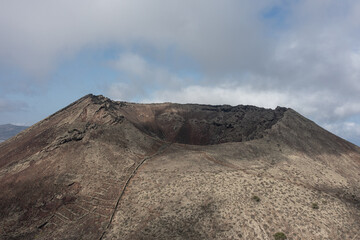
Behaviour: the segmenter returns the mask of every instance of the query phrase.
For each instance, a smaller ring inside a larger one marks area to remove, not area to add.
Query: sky
[[[129,1],[107,0],[0,0],[0,124],[11,123],[21,125],[32,125],[88,93],[100,94],[115,100],[138,102],[164,102],[247,105],[271,108],[278,106],[290,107],[330,131],[360,146],[360,1],[356,0],[193,0],[133,0]]]

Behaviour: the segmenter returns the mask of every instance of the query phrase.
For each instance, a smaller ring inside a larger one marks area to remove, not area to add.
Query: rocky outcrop
[[[253,106],[245,106],[241,105],[233,107],[226,105],[217,106],[188,104],[153,104],[149,105],[145,104],[137,104],[111,101],[111,100],[102,96],[91,96],[92,103],[101,105],[99,112],[102,108],[107,112],[111,112],[114,118],[119,117],[116,115],[120,112],[121,116],[133,123],[140,130],[147,134],[166,141],[186,144],[207,145],[229,142],[242,142],[262,138],[270,128],[280,120],[288,109],[277,106],[276,110],[260,108]]]

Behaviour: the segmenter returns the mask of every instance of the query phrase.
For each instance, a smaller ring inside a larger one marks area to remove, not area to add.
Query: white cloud
[[[261,49],[266,46],[261,37],[261,25],[257,17],[257,13],[272,1],[264,1],[260,3],[254,3],[250,1],[239,1],[229,0],[219,2],[214,0],[186,1],[165,1],[155,0],[150,2],[145,0],[121,1],[108,0],[100,1],[92,0],[68,1],[41,0],[27,1],[15,0],[0,2],[0,30],[2,37],[0,41],[0,60],[4,63],[20,66],[24,70],[37,74],[51,70],[59,59],[70,56],[83,48],[101,46],[111,43],[115,43],[125,47],[131,47],[135,43],[144,42],[160,50],[173,46],[181,51],[194,57],[202,63],[207,68],[216,66],[220,67],[219,63],[229,59],[238,67],[240,60],[242,65],[248,65],[249,60],[256,61],[255,57],[261,53],[253,54],[252,51]],[[229,63],[224,63],[222,67],[228,68]],[[247,59],[242,58],[239,54],[247,55]]]
[[[126,83],[119,82],[119,83],[112,84],[111,87],[109,87],[107,91],[108,95],[109,96],[115,100],[122,100],[120,101],[129,100],[135,95],[133,94],[138,94],[138,88],[135,93],[134,90],[134,86],[132,86]]]
[[[339,116],[341,117],[345,117],[360,113],[360,102],[346,102],[346,103],[339,106],[335,108],[334,113]]]
[[[360,124],[355,122],[338,122],[340,123],[336,123],[324,124],[324,128],[340,136],[341,137],[349,140],[360,146]]]
[[[42,78],[58,67],[59,62],[69,59],[84,49],[100,49],[112,45],[121,49],[121,55],[111,63],[120,73],[119,82],[114,84],[107,90],[110,96],[121,100],[142,99],[161,101],[192,102],[239,104],[250,104],[268,107],[279,105],[291,107],[308,116],[323,123],[346,122],[350,116],[360,116],[360,83],[360,2],[356,0],[293,1],[265,0],[260,1],[214,0],[205,0],[193,1],[187,0],[159,1],[136,0],[128,1],[104,0],[57,1],[53,0],[14,0],[0,2],[0,70],[13,68],[30,75],[35,79]],[[194,71],[202,75],[201,80],[183,76],[178,72],[182,70],[175,60],[182,57],[189,59]],[[275,20],[263,19],[262,14],[274,6],[278,6],[279,12],[269,16]],[[6,85],[14,84],[7,77],[0,76],[0,84]],[[16,87],[21,91],[18,87],[26,84],[16,83]]]
[[[303,89],[312,87],[316,92],[322,88],[345,92],[347,96],[349,91],[360,90],[357,80],[360,70],[356,60],[359,49],[359,24],[354,23],[360,16],[360,4],[353,0],[339,2],[334,0],[316,2],[308,0],[294,2],[284,7],[285,3],[277,0],[265,1],[243,1],[227,0],[219,2],[214,0],[186,1],[148,1],[144,0],[124,1],[105,0],[101,1],[92,0],[68,1],[40,0],[28,1],[15,0],[0,2],[0,64],[17,66],[26,71],[42,75],[54,69],[58,62],[74,55],[82,49],[101,47],[111,44],[119,46],[129,52],[136,46],[146,46],[133,56],[127,56],[127,66],[120,66],[129,72],[131,67],[136,67],[137,74],[145,74],[149,66],[144,63],[137,62],[136,55],[142,55],[147,46],[154,49],[149,57],[158,59],[160,64],[167,65],[169,59],[162,59],[170,47],[177,54],[184,55],[196,63],[201,74],[205,75],[209,84],[214,84],[226,76],[235,76],[234,81],[241,81],[247,84],[256,84],[266,89]],[[287,23],[286,28],[281,28],[275,24],[269,25],[260,16],[265,10],[277,5],[286,12],[281,22]],[[235,79],[244,74],[260,76],[250,81],[243,78]],[[156,72],[165,78],[167,73]],[[153,79],[148,75],[148,82]]]
[[[131,52],[127,52],[120,55],[118,59],[110,62],[110,65],[117,70],[121,72],[122,76],[117,83],[112,84],[106,89],[109,96],[115,99],[122,100],[133,100],[140,96],[143,98],[147,96],[148,92],[156,91],[158,89],[175,89],[188,83],[189,79],[180,77],[175,73],[170,72],[168,69],[150,62],[146,60],[143,56]]]
[[[269,108],[274,108],[287,101],[288,97],[287,95],[279,92],[263,91],[257,91],[248,86],[244,87],[222,86],[204,87],[206,86],[193,85],[195,86],[189,86],[179,90],[167,91],[169,90],[155,92],[152,97],[152,98],[144,100],[144,102],[164,102],[168,101],[180,103],[195,103],[212,104],[249,105],[263,106]]]
[[[149,75],[150,74],[154,71],[144,59],[138,55],[133,53],[128,53],[121,55],[119,59],[118,60],[113,62],[114,67],[121,71],[125,72],[134,76],[143,78]]]
[[[23,111],[27,109],[27,107],[28,107],[26,103],[19,101],[14,101],[6,99],[4,99],[0,98],[0,113],[9,112]]]
[[[136,83],[146,84],[148,82],[152,84],[160,83],[165,87],[178,84],[184,80],[177,77],[177,75],[172,73],[164,67],[153,64],[148,61],[143,57],[138,54],[128,52],[120,55],[118,59],[111,62],[112,66],[122,73],[127,75],[131,79],[132,83],[136,85]]]

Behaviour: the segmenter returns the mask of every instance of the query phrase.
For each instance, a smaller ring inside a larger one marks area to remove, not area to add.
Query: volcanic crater
[[[113,101],[105,97],[90,94],[69,105],[10,139],[0,144],[0,239],[273,239],[277,235],[285,235],[289,239],[357,239],[360,235],[360,148],[330,133],[291,109],[279,107],[273,110],[249,106],[208,105],[163,103],[155,104],[143,104]]]

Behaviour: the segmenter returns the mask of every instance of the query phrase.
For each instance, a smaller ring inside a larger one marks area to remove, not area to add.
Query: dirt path
[[[109,228],[113,220],[114,216],[116,212],[121,199],[125,192],[125,191],[131,180],[136,174],[138,169],[148,160],[157,156],[164,152],[169,146],[170,148],[171,143],[165,143],[159,148],[157,152],[152,155],[144,157],[141,161],[133,171],[128,178],[123,186],[123,187],[120,194],[115,206],[112,214],[108,224],[102,234],[99,240],[102,240],[105,235],[106,232]]]

